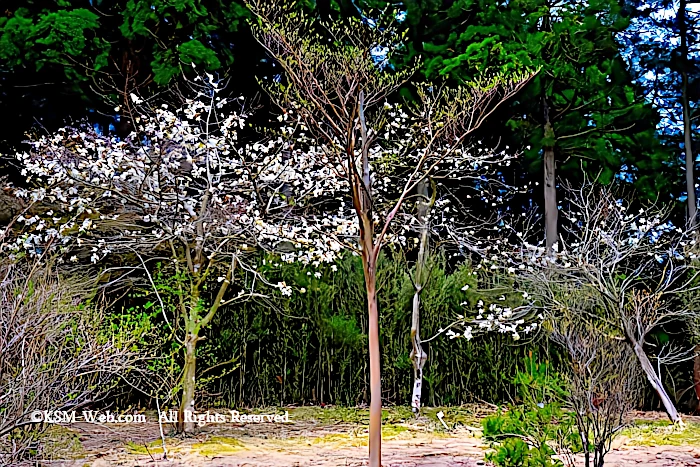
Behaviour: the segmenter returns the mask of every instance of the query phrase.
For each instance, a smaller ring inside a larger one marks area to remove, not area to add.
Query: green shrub
[[[536,362],[536,357],[531,355],[523,360],[524,369],[517,372],[514,381],[518,388],[518,401],[504,410],[483,420],[484,436],[495,450],[487,455],[488,460],[501,467],[543,467],[562,466],[563,462],[554,456],[558,454],[568,454],[578,450],[579,439],[575,431],[575,421],[573,416],[563,409],[568,393],[564,379],[552,371],[549,364]]]

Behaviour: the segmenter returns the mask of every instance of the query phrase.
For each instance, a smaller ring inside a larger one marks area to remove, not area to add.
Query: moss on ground
[[[244,443],[235,438],[227,437],[223,437],[215,436],[201,443],[192,444],[192,450],[197,452],[201,455],[211,457],[219,455],[227,455],[234,454],[246,448],[245,447]]]
[[[297,421],[315,421],[322,424],[334,424],[339,423],[360,424],[367,425],[369,422],[369,408],[358,408],[334,406],[327,406],[323,408],[316,406],[311,407],[299,407],[284,409],[289,411],[290,420]],[[409,407],[401,406],[383,408],[382,413],[383,422],[390,423],[404,422],[414,417]]]
[[[318,445],[331,446],[335,448],[352,447],[363,447],[368,445],[368,431],[365,427],[341,433],[332,433],[316,437],[296,437],[280,440],[281,444],[288,445],[293,445],[304,444],[309,446]],[[414,430],[407,426],[394,424],[387,424],[382,426],[382,440],[403,439],[409,439],[413,437]]]
[[[633,426],[623,431],[622,435],[629,438],[628,445],[639,446],[659,446],[664,445],[683,446],[687,445],[694,446],[700,446],[700,423],[687,422],[683,425],[675,425],[666,421],[659,421],[651,422],[639,421]]]
[[[82,458],[84,454],[84,450],[78,434],[74,431],[66,427],[59,425],[50,425],[40,436],[41,453],[40,454],[41,458],[47,460],[57,460],[78,459]]]
[[[311,407],[299,407],[284,409],[289,411],[291,421],[313,421],[323,424],[333,424],[342,423],[368,425],[369,421],[369,408],[353,408],[334,406],[328,406],[324,408],[315,406]],[[422,416],[426,418],[431,422],[441,426],[436,414],[441,411],[445,414],[443,419],[450,428],[457,425],[480,426],[479,418],[483,416],[483,409],[470,406],[461,406],[459,407],[427,407],[422,410]],[[412,423],[416,418],[409,406],[383,407],[382,414],[383,424]],[[262,413],[269,413],[264,410],[258,410]]]
[[[145,455],[152,454],[163,454],[162,441],[160,440],[156,440],[146,444],[138,444],[131,441],[127,442],[126,445],[127,451],[132,454],[141,454]],[[167,445],[167,439],[166,441],[166,447]],[[170,449],[169,445],[168,447],[169,451]]]

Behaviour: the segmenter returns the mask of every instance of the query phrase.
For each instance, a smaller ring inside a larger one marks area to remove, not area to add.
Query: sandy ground
[[[367,465],[366,427],[350,424],[321,424],[305,420],[282,425],[267,424],[214,425],[205,427],[192,438],[166,438],[169,453],[168,460],[164,460],[159,444],[159,428],[156,422],[135,425],[100,425],[76,422],[69,428],[79,437],[84,451],[79,457],[73,460],[42,462],[38,465],[74,467],[143,466],[231,467],[360,466]],[[383,442],[383,467],[437,467],[486,465],[483,459],[486,448],[473,428],[459,427],[447,433],[434,431],[418,423],[392,425]],[[622,438],[606,458],[606,466],[626,467],[637,466],[700,466],[700,446],[629,446],[629,440]]]

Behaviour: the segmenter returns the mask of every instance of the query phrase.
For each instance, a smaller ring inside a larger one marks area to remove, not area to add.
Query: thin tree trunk
[[[550,147],[546,147],[544,153],[544,169],[545,173],[544,178],[545,204],[545,235],[547,252],[551,252],[558,239],[558,232],[557,228],[558,218],[557,200],[556,193],[556,181],[554,148]]]
[[[664,406],[666,412],[672,422],[677,423],[682,421],[674,404],[664,387],[642,347],[641,343],[637,342],[633,342],[633,349],[648,380],[660,398]]]
[[[196,381],[195,379],[196,365],[196,347],[198,336],[188,332],[185,339],[185,362],[183,372],[182,382],[183,388],[178,420],[178,432],[183,433],[189,433],[194,432],[195,424],[192,420],[194,409],[194,401]]]
[[[378,309],[376,287],[376,264],[373,260],[366,267],[365,275],[369,321],[369,348],[370,370],[370,410],[369,433],[369,467],[381,467],[381,412],[382,408],[381,395],[381,378],[379,334]]]
[[[682,64],[681,72],[682,80],[682,98],[684,139],[686,170],[686,182],[688,213],[688,224],[691,229],[695,228],[697,221],[697,208],[694,171],[694,159],[692,147],[692,139],[691,116],[688,93],[688,81],[687,58],[688,49],[687,38],[686,11],[686,0],[681,0],[678,13],[678,24],[681,42]]]
[[[687,93],[688,79],[687,73],[683,72],[683,102],[684,138],[686,169],[686,181],[688,212],[688,223],[690,228],[693,229],[697,227],[697,205],[695,188],[694,167],[694,157],[692,147],[692,141],[690,115],[690,111]]]
[[[594,462],[594,467],[604,467],[604,455],[602,451],[598,449],[596,449],[595,457]]]
[[[196,345],[200,339],[199,334],[201,330],[207,327],[220,307],[237,266],[237,258],[233,256],[228,270],[224,279],[221,284],[212,304],[204,316],[200,316],[200,288],[205,278],[198,276],[197,272],[202,270],[201,250],[195,255],[197,268],[191,269],[191,273],[195,276],[190,291],[190,310],[185,316],[185,327],[186,333],[184,341],[185,351],[185,361],[182,379],[182,398],[179,411],[178,432],[190,433],[194,431],[195,423],[191,421],[194,410],[194,403],[196,384]]]
[[[579,431],[579,437],[581,441],[584,455],[584,467],[590,467],[590,454],[588,437],[589,433],[585,430],[581,429],[577,431]],[[584,427],[588,425],[584,421],[584,417],[586,417],[585,413],[576,410],[576,422],[579,427]]]
[[[694,376],[693,380],[694,384],[694,388],[697,399],[700,401],[700,344],[695,345],[694,371]],[[699,405],[697,411],[700,411],[700,407]]]
[[[412,409],[416,416],[420,414],[422,391],[422,386],[423,368],[427,360],[427,355],[421,346],[421,342],[419,328],[420,300],[420,289],[414,293],[413,304],[411,336],[411,340],[413,349],[410,355],[414,370],[414,376],[413,389],[411,403]]]
[[[420,295],[426,283],[425,272],[429,248],[428,221],[427,217],[434,198],[429,200],[428,180],[422,180],[417,187],[417,191],[420,198],[418,204],[417,216],[419,224],[420,244],[415,270],[414,285],[415,290],[413,299],[412,320],[410,333],[412,348],[410,356],[414,370],[414,378],[411,402],[413,412],[418,416],[420,412],[421,402],[423,369],[428,357],[421,346],[420,329]]]
[[[362,245],[362,253],[364,274],[367,294],[370,372],[370,410],[369,433],[369,467],[381,467],[381,419],[382,415],[381,386],[381,374],[379,338],[379,319],[376,284],[377,262],[381,245],[375,245],[374,232],[374,225],[372,213],[372,185],[370,173],[369,154],[369,136],[366,125],[365,114],[364,91],[360,91],[358,105],[358,117],[360,122],[362,163],[361,178],[358,179],[356,171],[351,177],[351,184],[353,191],[353,201],[360,225],[360,241]],[[351,169],[355,151],[351,149],[348,153],[348,168]]]
[[[546,250],[548,254],[552,254],[552,249],[558,241],[558,215],[556,189],[556,166],[554,146],[554,132],[549,117],[549,109],[546,100],[544,106],[545,125],[544,136],[545,140],[544,151],[544,182],[545,226],[545,238]]]
[[[679,7],[677,19],[681,42],[682,64],[681,72],[682,82],[682,96],[683,124],[686,171],[686,183],[688,214],[688,228],[693,230],[697,228],[697,204],[695,187],[694,166],[694,158],[692,144],[692,139],[691,116],[688,93],[688,52],[686,12],[687,0],[681,0]],[[700,344],[696,346],[696,354],[694,358],[693,377],[694,387],[697,401],[700,401],[700,352]]]

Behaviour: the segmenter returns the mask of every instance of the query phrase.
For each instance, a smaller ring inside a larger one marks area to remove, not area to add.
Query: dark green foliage
[[[654,129],[659,117],[644,100],[633,83],[615,36],[627,27],[629,21],[616,0],[598,0],[591,2],[553,2],[546,0],[516,0],[503,3],[484,0],[408,0],[404,2],[408,14],[406,20],[412,39],[407,46],[408,55],[423,55],[422,73],[429,79],[444,76],[454,80],[471,80],[482,72],[495,69],[507,72],[527,67],[540,69],[539,74],[513,101],[491,120],[488,133],[483,135],[488,141],[524,148],[525,164],[531,173],[540,173],[543,147],[554,146],[560,177],[570,181],[579,180],[583,171],[606,184],[616,177],[635,181],[636,187],[646,195],[655,198],[661,190],[669,189],[667,162],[673,158],[659,143]],[[545,135],[545,105],[552,125],[552,132]],[[503,130],[494,132],[496,126]]]
[[[261,272],[273,283],[284,281],[295,289],[292,297],[284,298],[276,291],[265,288],[258,291],[270,295],[268,300],[256,299],[222,308],[198,347],[198,393],[203,405],[250,406],[297,403],[318,403],[352,405],[368,402],[367,369],[367,315],[361,258],[349,256],[335,265],[336,272],[328,265],[316,269],[281,263],[273,257],[266,258]],[[425,368],[423,402],[428,405],[459,404],[483,400],[505,402],[517,396],[511,379],[518,361],[533,349],[548,353],[546,343],[531,342],[516,346],[509,337],[487,333],[470,340],[450,340],[444,334],[423,345],[430,356]],[[407,404],[410,398],[413,372],[409,357],[411,347],[409,337],[413,287],[407,274],[406,263],[399,253],[382,256],[378,275],[383,381],[385,401],[396,404]],[[181,369],[182,353],[162,315],[159,302],[148,286],[132,294],[113,317],[114,326],[128,336],[143,333],[141,351],[162,356],[149,363],[149,369],[167,380],[174,380]],[[426,340],[455,320],[456,314],[466,312],[460,304],[465,301],[473,305],[480,299],[488,300],[484,293],[477,290],[477,279],[466,264],[451,271],[440,258],[431,258],[430,280],[423,294],[422,328]],[[177,303],[180,292],[177,281],[167,270],[156,270],[153,276],[171,323],[176,326]],[[233,295],[247,282],[242,274],[234,282]],[[472,286],[466,293],[460,289],[467,283]],[[154,393],[168,393],[158,388]]]
[[[224,2],[216,0],[186,0],[164,1],[121,0],[116,2],[99,1],[49,2],[30,1],[17,8],[8,7],[6,16],[0,19],[0,59],[6,68],[34,65],[38,72],[45,64],[60,65],[68,78],[82,80],[99,76],[95,73],[111,66],[110,73],[118,73],[122,60],[131,61],[136,68],[129,72],[141,75],[141,80],[148,80],[147,75],[152,74],[152,80],[159,84],[167,84],[182,68],[191,64],[200,65],[209,70],[232,64],[234,59],[231,42],[249,15],[242,2]]]
[[[118,119],[114,107],[119,104],[126,110],[125,100],[132,91],[148,96],[176,83],[182,84],[183,76],[194,78],[193,69],[235,76],[235,95],[255,96],[257,92],[256,74],[266,75],[269,65],[263,62],[264,56],[249,32],[247,25],[249,14],[242,1],[204,0],[74,0],[17,0],[4,3],[0,17],[0,109],[13,116],[6,120],[0,142],[5,140],[9,146],[18,144],[29,127],[38,122],[49,130],[65,124],[66,119],[87,117],[107,130],[112,123],[117,134],[127,134],[130,128],[123,118]]]
[[[81,60],[94,54],[96,69],[106,64],[104,54],[108,47],[107,41],[95,36],[100,25],[98,14],[83,8],[78,8],[69,10],[45,11],[40,16],[32,17],[32,12],[26,8],[20,8],[15,11],[14,16],[0,18],[0,60],[8,67],[15,67],[33,63],[37,72],[47,64],[59,64],[66,65],[65,70],[68,78],[80,79],[81,75],[70,60]]]
[[[565,381],[546,363],[538,363],[537,358],[531,355],[523,360],[523,369],[517,372],[514,382],[518,387],[519,401],[508,406],[506,410],[483,420],[484,436],[496,450],[487,456],[488,460],[501,467],[540,467],[563,466],[562,462],[552,456],[561,452],[571,452],[577,450],[580,443],[575,427],[575,418],[563,409],[568,397]]]
[[[212,329],[225,329],[226,335],[221,345],[224,353],[238,355],[241,366],[228,377],[219,379],[208,391],[223,396],[213,398],[214,402],[230,405],[257,405],[316,402],[351,405],[368,402],[366,333],[367,317],[363,276],[360,258],[348,257],[336,265],[336,273],[326,266],[319,279],[313,275],[316,269],[305,269],[268,260],[267,276],[273,281],[282,280],[295,287],[295,293],[287,302],[274,297],[268,303],[250,302],[238,307],[229,307],[222,311]],[[528,352],[526,347],[514,347],[511,340],[491,334],[471,341],[449,340],[443,335],[425,345],[429,356],[425,371],[424,403],[431,405],[458,404],[480,400],[501,401],[510,399],[513,386],[508,375],[513,375],[517,360]],[[412,387],[412,369],[409,357],[411,347],[409,337],[411,304],[413,289],[402,258],[382,256],[378,277],[383,386],[385,401],[398,404],[408,404]],[[466,265],[449,273],[441,261],[436,259],[428,286],[423,295],[422,327],[425,340],[456,319],[456,313],[464,313],[461,302],[478,300],[476,293],[467,294],[460,290],[464,284],[475,280]],[[203,348],[219,338],[213,334]]]
[[[672,152],[678,162],[683,159],[685,151],[682,96],[685,90],[688,100],[689,131],[691,139],[697,139],[697,110],[700,97],[700,57],[697,53],[697,46],[700,41],[700,22],[693,3],[684,1],[678,2],[666,0],[626,0],[625,5],[632,19],[631,26],[619,37],[626,48],[631,69],[646,97],[660,113],[662,117],[659,126],[659,133]],[[687,186],[682,185],[682,174],[677,180],[676,198],[684,202],[687,195]],[[684,87],[683,73],[688,81]]]

